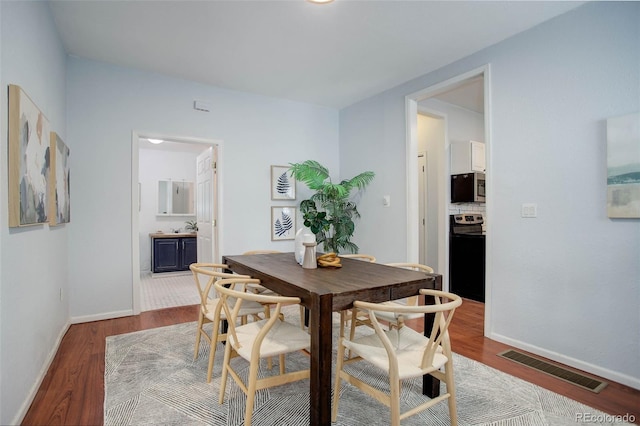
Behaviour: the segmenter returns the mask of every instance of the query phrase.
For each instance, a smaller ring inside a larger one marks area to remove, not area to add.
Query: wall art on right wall
[[[607,210],[609,218],[640,218],[640,112],[607,119]]]

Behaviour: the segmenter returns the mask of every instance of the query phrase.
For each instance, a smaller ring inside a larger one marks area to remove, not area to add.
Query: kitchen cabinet
[[[484,143],[476,141],[467,141],[463,142],[456,142],[451,144],[451,168],[450,175],[474,172],[485,172],[486,168],[485,147]]]
[[[152,241],[152,248],[151,259],[152,271],[155,273],[181,271],[189,270],[189,264],[197,262],[197,245],[196,234],[164,234],[158,233],[156,234],[150,234]]]

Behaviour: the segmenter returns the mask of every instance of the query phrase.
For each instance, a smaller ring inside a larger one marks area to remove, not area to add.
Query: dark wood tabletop
[[[309,310],[311,340],[310,425],[329,425],[331,412],[332,338],[332,313],[351,308],[355,300],[374,302],[382,302],[416,295],[421,288],[442,289],[442,276],[353,259],[341,258],[342,268],[328,268],[304,269],[296,262],[294,252],[247,255],[223,255],[222,262],[227,265],[230,271],[260,279],[262,285],[282,295],[299,297],[303,305]],[[433,395],[436,391],[437,383],[426,383],[425,394]]]

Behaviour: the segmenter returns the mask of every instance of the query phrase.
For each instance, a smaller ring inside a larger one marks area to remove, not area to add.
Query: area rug
[[[196,327],[194,322],[108,337],[106,343],[104,425],[243,425],[245,398],[241,390],[229,378],[225,403],[218,404],[223,346],[219,344],[215,359],[213,381],[206,384],[208,345],[202,343],[198,357],[194,362],[193,355]],[[454,363],[459,425],[539,425],[616,424],[617,418],[459,355],[455,354]],[[253,419],[253,425],[308,425],[309,382],[306,380],[258,392]],[[343,383],[337,425],[383,425],[389,423],[389,413],[387,408],[350,385]],[[404,420],[402,425],[449,425],[448,405],[443,402],[428,410]],[[403,408],[425,398],[421,393],[421,379],[404,382],[402,398]],[[378,375],[374,368],[359,362],[351,368],[360,368],[359,374],[382,388],[386,387],[383,375]],[[287,371],[308,365],[310,359],[302,354],[292,354],[287,359]],[[260,368],[263,375],[278,374],[277,360],[270,371],[265,364]],[[243,359],[238,358],[231,362],[247,364]],[[294,322],[297,315],[288,315]]]

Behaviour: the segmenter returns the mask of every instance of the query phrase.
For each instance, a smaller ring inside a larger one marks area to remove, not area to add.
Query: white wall
[[[68,234],[74,223],[53,227],[42,225],[8,229],[7,160],[7,84],[20,85],[50,122],[51,130],[56,131],[69,146],[72,169],[75,162],[74,144],[66,138],[66,112],[65,55],[45,2],[0,2],[1,74],[0,163],[1,186],[0,209],[0,325],[0,424],[17,424],[24,413],[46,370],[60,339],[68,324]],[[74,185],[78,184],[71,173],[71,202],[74,203]],[[63,301],[59,300],[62,289]]]
[[[72,211],[74,226],[70,233],[70,256],[74,266],[70,271],[70,287],[73,293],[70,303],[72,320],[82,321],[102,316],[127,315],[132,309],[131,174],[132,132],[221,141],[220,154],[221,209],[220,214],[221,254],[236,254],[250,249],[267,248],[293,252],[293,241],[270,242],[270,206],[295,204],[270,201],[270,166],[316,159],[334,170],[338,169],[338,115],[336,110],[211,87],[158,75],[70,57],[68,64],[68,139],[73,145],[74,181],[83,183],[74,187]],[[195,99],[207,101],[212,107],[210,113],[195,111],[192,104]],[[309,191],[299,185],[297,203]],[[92,274],[96,264],[105,266],[100,274]]]
[[[637,310],[640,305],[640,220],[610,220],[606,215],[606,118],[640,110],[640,91],[637,80],[640,73],[640,4],[636,2],[593,2],[443,68],[340,111],[340,144],[341,172],[345,176],[364,168],[378,173],[359,206],[362,216],[355,239],[364,251],[373,253],[382,261],[396,260],[406,252],[405,96],[490,63],[491,69],[491,131],[487,213],[492,225],[487,241],[490,295],[488,300],[490,337],[518,346],[640,389],[640,317]],[[521,203],[538,203],[538,219],[521,219]],[[384,210],[379,199],[392,193],[392,207]]]
[[[448,125],[448,136],[451,143],[473,140],[485,142],[484,114],[473,111],[431,98],[419,102],[419,109],[442,114],[447,117]]]
[[[197,154],[192,152],[178,152],[149,149],[139,149],[139,178],[141,195],[140,199],[139,228],[140,268],[141,272],[149,272],[151,268],[151,240],[148,234],[160,231],[168,233],[175,229],[180,229],[185,233],[185,220],[195,220],[195,215],[189,216],[158,216],[158,180],[165,180],[183,181],[193,182],[195,192],[196,170],[196,162]]]

